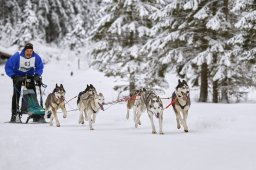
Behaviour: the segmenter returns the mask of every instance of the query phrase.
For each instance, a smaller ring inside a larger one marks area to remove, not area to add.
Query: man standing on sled
[[[9,58],[5,65],[5,71],[8,76],[12,78],[13,82],[13,87],[12,108],[12,114],[10,122],[14,123],[17,122],[21,123],[20,116],[17,112],[18,111],[19,97],[20,99],[21,89],[22,83],[24,83],[27,77],[31,77],[31,84],[30,88],[34,90],[36,93],[35,84],[35,80],[39,85],[42,84],[41,80],[41,76],[43,72],[43,68],[44,66],[40,56],[33,51],[33,46],[31,43],[27,43],[24,48],[21,52],[17,52]],[[34,122],[37,121],[34,118]]]

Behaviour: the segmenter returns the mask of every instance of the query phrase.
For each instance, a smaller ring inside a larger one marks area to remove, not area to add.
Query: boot
[[[39,118],[38,122],[41,123],[47,123],[44,117],[45,116],[43,116]]]
[[[16,121],[16,115],[14,114],[12,114],[10,121],[10,123],[15,123]]]
[[[39,117],[38,116],[33,118],[33,122],[42,123],[47,123],[44,117],[44,115]]]
[[[38,122],[39,118],[40,117],[34,117],[33,120],[33,122]]]
[[[22,123],[21,118],[21,116],[20,115],[12,114],[11,118],[10,123]]]

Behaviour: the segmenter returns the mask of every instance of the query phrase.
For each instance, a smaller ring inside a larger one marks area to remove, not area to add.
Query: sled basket
[[[25,89],[27,90],[23,90],[23,94],[21,106],[21,114],[28,114],[28,115],[33,117],[34,116],[40,116],[45,114],[45,110],[40,106],[38,102],[37,97],[33,89]]]

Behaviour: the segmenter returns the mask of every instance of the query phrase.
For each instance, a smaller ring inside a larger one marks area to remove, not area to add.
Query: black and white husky
[[[135,127],[137,128],[140,123],[140,117],[142,113],[142,112],[147,111],[148,115],[149,116],[152,128],[152,133],[155,134],[156,132],[156,131],[153,118],[154,116],[159,119],[159,132],[160,134],[164,134],[163,131],[162,126],[163,128],[163,105],[161,100],[159,96],[158,96],[152,91],[146,91],[144,88],[138,97],[137,95],[137,97],[134,103],[136,117],[135,120]]]
[[[172,106],[176,115],[177,127],[179,129],[181,128],[181,124],[183,127],[185,132],[188,132],[187,119],[188,115],[188,111],[190,107],[191,104],[190,99],[190,90],[188,85],[186,81],[184,80],[182,81],[181,82],[179,78],[178,83],[178,84],[175,90],[172,95],[172,100],[176,100],[175,101]],[[183,118],[181,117],[181,113],[183,114]]]
[[[89,124],[90,130],[94,130],[92,126],[92,123],[95,123],[96,119],[96,115],[99,111],[100,109],[104,110],[103,106],[104,102],[104,97],[102,93],[97,94],[96,89],[91,85],[86,87],[89,88],[83,93],[81,94],[80,92],[79,98],[77,102],[79,111],[80,111],[79,122],[79,124],[84,124],[84,120],[89,121]]]
[[[57,83],[56,86],[53,91],[53,92],[48,95],[45,104],[45,118],[47,118],[46,116],[49,110],[51,110],[50,124],[52,127],[53,123],[53,119],[55,119],[57,128],[58,127],[60,127],[60,123],[57,115],[57,111],[60,107],[63,113],[63,118],[66,118],[67,116],[67,112],[65,106],[65,90],[62,84],[61,83],[59,87]]]

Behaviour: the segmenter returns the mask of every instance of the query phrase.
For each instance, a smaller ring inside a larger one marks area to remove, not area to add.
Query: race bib
[[[35,67],[35,57],[34,57],[27,59],[21,56],[20,55],[20,60],[19,71],[26,72],[30,70],[30,69]]]

